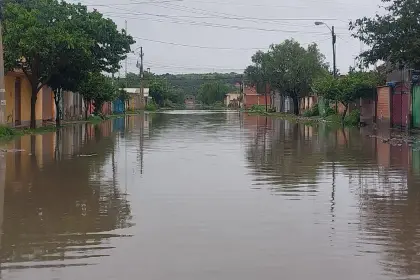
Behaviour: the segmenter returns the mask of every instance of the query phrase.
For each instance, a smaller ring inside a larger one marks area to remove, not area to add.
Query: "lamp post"
[[[316,20],[315,25],[319,26],[321,25],[325,25],[331,32],[332,39],[333,57],[333,76],[335,77],[337,76],[336,65],[336,35],[334,30],[334,26],[333,26],[330,28],[326,23],[318,21],[317,22]]]
[[[317,20],[314,24],[318,26],[323,25],[327,26],[328,28],[331,32],[332,39],[333,57],[333,75],[335,79],[337,75],[336,66],[336,35],[334,31],[334,25],[330,28],[326,23],[318,21]],[[336,201],[335,203],[335,194],[336,180],[335,159],[333,159],[332,166],[332,183],[331,204],[331,208],[332,222],[336,221],[335,220],[335,213],[334,213]],[[336,112],[338,112],[338,104],[337,99],[335,102]],[[335,131],[335,146],[337,142],[337,135]]]
[[[315,24],[316,26],[325,25],[331,32],[332,40],[333,58],[333,75],[335,79],[337,77],[336,62],[336,35],[334,30],[334,26],[333,26],[330,28],[326,23],[318,21],[316,21]],[[336,112],[338,112],[338,104],[337,99],[335,103]]]

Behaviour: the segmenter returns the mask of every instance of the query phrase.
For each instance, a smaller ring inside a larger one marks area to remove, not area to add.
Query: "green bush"
[[[312,117],[312,111],[310,110],[308,110],[304,112],[303,115],[305,117]]]
[[[103,118],[100,116],[96,115],[92,115],[88,117],[87,121],[93,123],[99,123],[103,121]]]
[[[312,110],[312,116],[319,116],[320,114],[319,105],[317,104],[315,104],[312,109],[311,112]]]
[[[15,131],[11,128],[6,126],[0,126],[0,137],[10,137],[16,135]]]
[[[221,108],[220,109],[225,107],[224,103],[220,101],[216,101],[213,106],[213,107],[217,109],[217,108]]]
[[[262,113],[265,112],[265,106],[261,105],[253,105],[250,109],[249,111],[258,113]]]
[[[327,107],[325,111],[325,117],[331,116],[336,114],[335,110],[333,108],[329,107]]]
[[[330,115],[329,115],[326,117],[325,118],[326,121],[332,123],[337,123],[337,124],[341,123],[341,116],[336,114],[332,114]]]
[[[356,109],[356,110],[351,111],[344,119],[344,123],[347,125],[352,125],[354,126],[359,124],[360,122],[360,111]]]
[[[145,110],[148,111],[157,111],[158,107],[157,109],[157,105],[153,102],[149,102],[145,107]]]
[[[304,112],[303,116],[306,117],[312,117],[321,115],[319,113],[319,108],[318,104],[315,104],[312,108]]]

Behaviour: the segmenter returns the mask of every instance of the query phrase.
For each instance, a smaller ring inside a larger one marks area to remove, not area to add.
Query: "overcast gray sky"
[[[250,58],[257,49],[266,50],[270,44],[279,43],[288,38],[294,38],[302,44],[316,42],[328,61],[332,64],[331,34],[327,26],[315,26],[313,21],[322,21],[336,28],[337,37],[337,66],[341,72],[346,72],[349,66],[354,64],[354,59],[359,53],[362,46],[359,41],[351,38],[347,21],[365,16],[372,16],[379,10],[380,0],[355,0],[351,1],[319,0],[263,0],[257,1],[245,0],[95,0],[76,1],[98,10],[115,21],[121,29],[127,20],[128,31],[137,41],[133,49],[143,46],[145,67],[150,67],[154,73],[231,72],[242,72],[245,67],[250,64]],[[136,71],[137,54],[130,54],[128,61],[128,72]],[[121,76],[125,75],[122,67]]]

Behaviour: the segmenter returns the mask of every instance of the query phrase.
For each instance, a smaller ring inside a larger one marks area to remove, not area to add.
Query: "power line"
[[[290,19],[271,18],[273,19],[263,19],[241,18],[237,18],[222,16],[202,16],[180,15],[158,14],[146,13],[132,12],[126,11],[119,13],[114,11],[112,12],[104,12],[102,13],[111,16],[121,17],[122,16],[126,17],[126,15],[145,15],[157,17],[169,18],[181,20],[185,18],[191,19],[218,19],[227,20],[244,21],[248,22],[259,23],[263,22],[270,23],[277,22],[274,24],[288,27],[289,26],[306,28],[309,27],[313,27],[313,24],[307,25],[297,24],[285,22]]]
[[[259,47],[241,48],[221,47],[216,47],[201,45],[191,45],[172,42],[157,40],[141,37],[134,36],[133,38],[151,42],[155,43],[172,45],[174,46],[187,47],[203,49],[218,50],[229,50],[240,51],[261,50],[267,49],[270,47],[265,47],[257,48]],[[308,45],[314,43],[318,43],[323,42],[327,40],[329,40],[329,38],[324,38],[326,39],[316,41],[309,43],[304,43],[301,45]]]
[[[153,18],[147,17],[142,17],[142,19],[144,19],[159,22],[167,22],[171,23],[188,25],[193,26],[200,26],[209,27],[222,28],[242,30],[251,30],[271,32],[297,33],[311,34],[320,35],[330,35],[330,33],[315,32],[307,31],[292,30],[274,29],[255,27],[251,27],[234,25],[230,25],[214,23],[205,22],[189,21],[184,20],[186,21],[173,20],[162,15],[160,19]]]
[[[119,6],[138,5],[147,4],[162,3],[177,2],[181,2],[184,0],[165,0],[161,1],[144,1],[125,3],[116,3],[104,4],[88,3],[84,2],[83,5],[95,7],[95,6],[100,7]]]
[[[254,4],[249,4],[232,2],[224,1],[208,1],[194,0],[190,0],[192,1],[187,1],[190,2],[194,3],[213,4],[218,4],[227,5],[238,6],[253,7],[274,8],[310,8],[307,6],[300,6],[280,5],[274,5]],[[326,0],[321,1],[317,0],[311,1],[305,0],[305,2],[314,2],[318,4],[322,3],[331,4],[336,4],[342,6],[349,7],[348,3],[341,3],[333,1],[324,1]],[[367,7],[366,5],[359,5],[355,6],[355,5],[351,7],[358,8],[362,6]]]
[[[134,12],[131,10],[108,6],[107,7],[122,11],[125,13],[118,13],[114,11],[112,12],[103,12],[107,14],[111,14],[128,15],[126,14],[135,15],[146,15],[158,17],[168,17],[177,19],[182,18],[208,19],[221,19],[232,20],[249,21],[259,23],[262,21],[265,22],[281,21],[275,24],[289,25],[307,27],[312,27],[314,24],[304,26],[300,25],[297,25],[289,23],[286,24],[280,22],[288,21],[312,21],[321,20],[328,21],[333,19],[327,18],[329,19],[311,18],[260,18],[248,17],[242,16],[244,17],[239,17],[231,15],[227,16],[217,15],[205,15],[201,16],[185,15],[180,15],[158,14],[154,13]]]
[[[256,50],[260,50],[265,48],[240,48],[220,47],[215,47],[199,45],[191,45],[178,43],[163,41],[150,39],[142,37],[133,37],[133,38],[156,43],[172,45],[176,46],[187,47],[204,49],[223,50],[238,50],[243,51]]]
[[[151,5],[168,9],[176,10],[186,12],[195,13],[193,14],[211,15],[217,17],[225,16],[229,19],[248,19],[264,21],[314,21],[318,20],[321,21],[338,20],[333,18],[259,18],[246,16],[242,16],[235,14],[226,13],[220,12],[213,12],[208,10],[197,8],[173,4],[168,4],[160,5],[160,3],[154,3],[149,5]]]

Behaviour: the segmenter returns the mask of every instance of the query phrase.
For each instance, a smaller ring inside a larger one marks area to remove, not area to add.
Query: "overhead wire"
[[[157,40],[141,37],[134,36],[133,38],[138,39],[145,41],[162,44],[166,44],[176,46],[185,47],[198,48],[202,49],[219,50],[228,50],[241,51],[260,50],[264,50],[269,48],[269,46],[265,47],[259,47],[241,48],[221,47],[216,47],[201,45],[191,45],[172,42]],[[331,38],[326,38],[324,39],[315,41],[308,43],[304,43],[301,45],[309,45],[313,43],[320,43],[330,39]]]
[[[140,19],[145,19],[157,22],[168,22],[172,23],[179,24],[194,26],[201,26],[218,28],[222,28],[242,30],[251,30],[271,32],[295,33],[313,34],[318,35],[329,35],[329,33],[323,32],[306,31],[300,30],[294,30],[274,29],[255,27],[245,26],[231,25],[215,23],[205,22],[190,21],[184,20],[183,21],[177,20],[173,20],[160,14],[160,16],[158,16],[163,18],[158,19],[149,17],[143,17]]]

